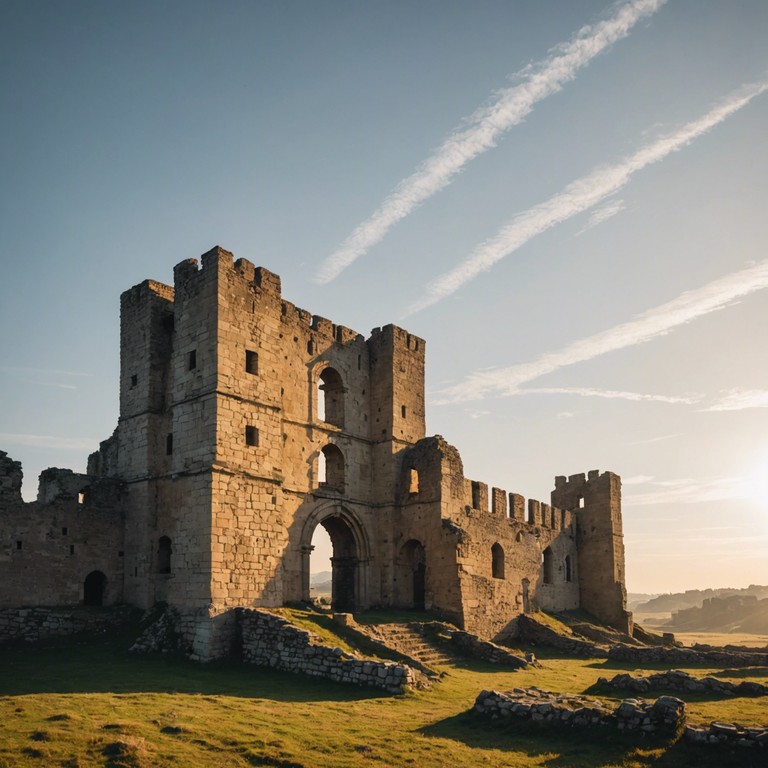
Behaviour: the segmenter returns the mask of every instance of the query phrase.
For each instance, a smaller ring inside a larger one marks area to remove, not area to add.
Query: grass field
[[[4,646],[0,658],[0,766],[38,766],[136,768],[155,766],[256,766],[341,768],[348,766],[549,766],[556,768],[675,766],[738,767],[765,765],[765,756],[738,751],[695,749],[684,744],[632,739],[602,730],[562,730],[482,721],[469,711],[479,690],[536,685],[549,690],[568,692],[592,691],[597,678],[632,668],[624,663],[542,656],[543,668],[512,672],[476,662],[445,670],[441,681],[431,689],[393,698],[372,690],[353,688],[226,661],[201,666],[180,657],[158,656],[137,657],[127,653],[128,638],[106,638],[50,642],[34,646]],[[700,695],[689,697],[689,720],[703,722],[718,719],[750,724],[768,722],[768,705],[762,699],[725,699]],[[768,668],[748,670],[691,670],[734,680],[768,678]]]

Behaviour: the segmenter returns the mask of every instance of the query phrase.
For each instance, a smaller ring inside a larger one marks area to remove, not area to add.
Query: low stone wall
[[[736,724],[713,722],[708,726],[686,726],[684,735],[687,740],[695,744],[706,745],[733,745],[743,747],[754,747],[768,750],[768,726],[758,727],[744,727]]]
[[[377,687],[390,693],[399,694],[416,683],[416,674],[409,666],[392,662],[358,659],[347,654],[340,648],[333,648],[323,645],[317,637],[308,631],[292,626],[286,619],[266,612],[252,609],[237,609],[241,630],[243,660],[251,663],[297,673],[326,678],[340,682]]]
[[[478,636],[455,628],[450,625],[438,622],[433,622],[422,626],[421,631],[427,634],[436,634],[445,635],[449,641],[462,655],[500,665],[509,666],[516,669],[525,668],[528,662],[524,658],[513,653],[509,650],[492,642],[480,639]]]
[[[768,665],[768,653],[739,653],[721,650],[711,651],[696,650],[692,648],[670,647],[637,647],[618,644],[611,646],[608,652],[608,659],[616,661],[624,661],[642,664],[653,663],[686,666],[699,664],[700,665],[731,667],[762,666]]]
[[[679,732],[685,721],[685,703],[675,697],[663,696],[654,701],[647,701],[643,699],[625,699],[613,710],[598,700],[578,695],[557,694],[535,688],[517,688],[510,692],[482,691],[476,699],[474,710],[482,715],[497,719],[519,718],[534,721],[549,722],[567,726],[609,726],[622,731],[636,730],[644,734],[670,735]]]
[[[598,683],[605,684],[613,688],[628,690],[639,693],[645,693],[652,689],[661,689],[685,692],[694,692],[709,691],[726,696],[763,696],[768,695],[768,686],[752,681],[744,681],[736,684],[709,676],[698,678],[684,671],[672,670],[644,676],[634,677],[627,673],[619,674],[610,680],[599,678]]]
[[[77,606],[69,608],[51,608],[37,607],[0,609],[0,642],[12,640],[21,640],[32,642],[55,636],[65,636],[85,632],[98,632],[110,630],[125,624],[135,618],[136,610],[128,606],[123,605],[107,608],[88,608]]]
[[[528,615],[519,615],[517,623],[517,638],[526,642],[543,645],[557,649],[573,655],[595,658],[604,658],[608,655],[605,649],[594,643],[561,634]]]

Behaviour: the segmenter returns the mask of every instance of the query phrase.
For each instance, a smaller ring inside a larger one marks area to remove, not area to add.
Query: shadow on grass
[[[467,711],[421,728],[419,732],[426,736],[458,741],[471,748],[494,749],[507,752],[519,752],[536,759],[547,768],[604,768],[627,765],[636,768],[765,768],[765,757],[759,749],[754,755],[742,748],[698,747],[679,741],[620,734],[605,727],[564,728],[547,724],[513,720],[508,723],[488,720],[471,711]]]
[[[179,693],[266,699],[284,702],[332,701],[338,702],[389,697],[378,689],[345,685],[331,681],[283,672],[231,660],[223,660],[202,664],[191,661],[180,655],[135,655],[128,652],[126,640],[113,638],[97,639],[90,638],[67,642],[62,640],[27,646],[5,645],[0,653],[0,695],[9,696],[30,694],[73,693]]]
[[[745,668],[731,669],[724,669],[710,674],[714,677],[735,678],[745,678],[768,677],[768,667],[743,667]]]

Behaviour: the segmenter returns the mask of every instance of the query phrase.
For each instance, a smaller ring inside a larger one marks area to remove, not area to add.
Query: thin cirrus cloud
[[[768,390],[752,390],[737,388],[730,390],[713,403],[703,410],[710,411],[733,411],[757,408],[768,408]]]
[[[651,489],[644,493],[628,494],[623,494],[623,501],[626,506],[650,506],[664,504],[685,504],[731,500],[742,500],[750,495],[744,486],[744,477],[718,477],[717,478],[701,479],[688,478],[676,480],[660,481],[648,481]]]
[[[692,404],[701,400],[701,396],[697,395],[687,396],[674,396],[650,394],[627,391],[580,387],[534,387],[519,390],[516,394],[558,394],[573,395],[585,397],[595,397],[609,399],[619,399],[633,401],[651,401],[678,404]]]
[[[555,47],[549,56],[536,64],[530,65],[516,75],[521,82],[498,93],[493,103],[476,111],[465,122],[466,126],[453,132],[415,172],[403,180],[370,217],[355,229],[339,248],[320,265],[315,278],[318,283],[328,283],[385,237],[392,227],[411,213],[430,197],[446,187],[465,165],[479,155],[495,146],[498,139],[512,127],[523,121],[537,103],[556,93],[593,59],[616,42],[627,36],[638,21],[655,13],[668,0],[632,0],[618,6],[614,15],[596,24],[583,26],[569,42]]]
[[[479,245],[467,259],[429,284],[424,295],[405,311],[404,318],[431,306],[444,299],[543,232],[597,205],[628,184],[634,174],[650,165],[658,162],[705,134],[749,103],[757,96],[768,90],[768,80],[743,86],[698,119],[687,124],[677,131],[648,144],[615,164],[601,167],[567,185],[564,190],[548,200],[517,215],[494,236]]]
[[[642,313],[631,320],[591,336],[574,342],[559,350],[543,354],[532,361],[503,368],[475,372],[459,383],[438,392],[441,397],[436,404],[470,401],[493,395],[504,396],[523,394],[522,385],[567,366],[590,360],[607,353],[644,343],[669,332],[700,317],[728,306],[739,299],[768,286],[768,259],[741,270],[727,275],[694,290],[684,292],[670,301]]]
[[[580,235],[593,228],[603,223],[626,208],[624,200],[611,201],[602,206],[592,213],[587,223],[576,235]]]

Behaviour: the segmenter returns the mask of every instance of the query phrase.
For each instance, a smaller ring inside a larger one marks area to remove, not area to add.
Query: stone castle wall
[[[216,247],[197,260],[185,260],[174,268],[174,286],[147,280],[121,296],[120,420],[114,433],[89,460],[89,474],[72,481],[90,487],[85,506],[77,502],[78,487],[49,492],[24,513],[12,490],[19,471],[9,459],[0,468],[0,519],[14,586],[1,594],[8,605],[83,601],[83,574],[57,542],[56,528],[89,531],[74,550],[106,575],[105,603],[121,599],[143,608],[164,600],[189,618],[189,644],[215,655],[226,643],[224,630],[203,631],[205,621],[226,625],[220,617],[235,607],[275,606],[308,598],[312,533],[322,524],[332,538],[335,609],[347,612],[377,605],[434,609],[487,639],[504,634],[517,614],[538,609],[559,610],[582,607],[615,626],[627,628],[619,477],[608,472],[559,478],[550,505],[465,478],[460,453],[440,437],[425,437],[424,341],[393,324],[374,329],[368,338],[283,300],[279,276]],[[11,551],[16,540],[25,540],[24,555]]]

